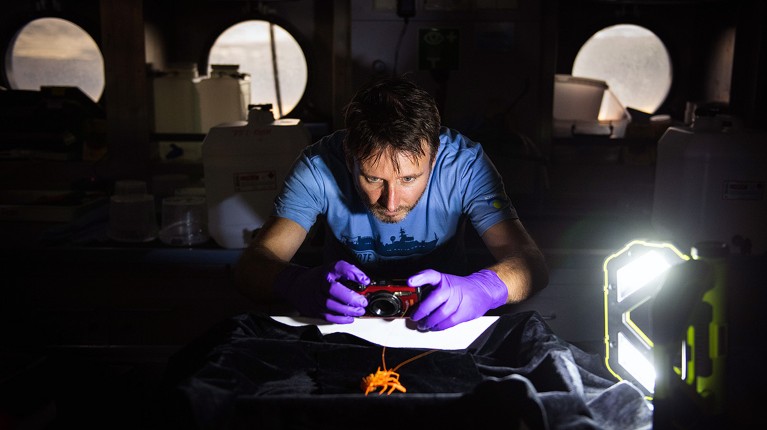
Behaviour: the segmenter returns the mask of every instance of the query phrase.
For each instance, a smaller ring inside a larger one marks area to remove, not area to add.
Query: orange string
[[[415,360],[423,357],[436,351],[438,350],[430,350],[419,354],[404,361],[392,369],[390,370],[395,371],[398,369],[402,366]],[[385,351],[385,345],[383,348],[382,354],[383,356],[383,351]],[[385,368],[385,360],[384,363],[384,370]]]

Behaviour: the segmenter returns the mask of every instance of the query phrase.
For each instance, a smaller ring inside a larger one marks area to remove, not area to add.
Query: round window
[[[34,20],[25,25],[15,36],[11,44],[5,66],[10,86],[14,89],[31,90],[38,90],[43,86],[68,86],[79,87],[81,91],[97,102],[103,93],[105,82],[103,57],[98,46],[88,33],[77,25],[64,19],[47,17]]]
[[[271,104],[276,118],[284,117],[295,108],[303,96],[308,79],[307,62],[302,48],[293,36],[279,25],[263,20],[247,20],[234,25],[225,30],[215,41],[209,53],[208,62],[209,67],[214,64],[238,64],[240,72],[249,74],[251,81],[251,104]]]
[[[632,108],[652,115],[664,101],[670,89],[672,80],[672,67],[669,54],[663,42],[652,32],[646,28],[630,24],[621,24],[604,28],[596,33],[582,46],[575,59],[571,75],[602,80],[606,82],[612,92],[619,100],[623,106]]]

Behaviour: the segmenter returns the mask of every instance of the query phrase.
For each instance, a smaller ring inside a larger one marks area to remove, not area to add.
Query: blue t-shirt
[[[338,131],[307,147],[298,158],[288,175],[283,188],[275,201],[274,215],[293,220],[309,231],[318,220],[324,220],[325,238],[323,257],[327,263],[343,259],[356,265],[372,278],[405,278],[421,270],[429,268],[452,274],[466,274],[468,266],[464,245],[465,220],[469,220],[480,236],[491,226],[503,220],[517,218],[517,214],[505,192],[501,177],[479,144],[451,129],[443,127],[440,134],[440,143],[434,167],[423,195],[408,215],[401,222],[392,224],[381,222],[368,210],[354,185],[354,179],[346,166],[343,148],[344,130]]]

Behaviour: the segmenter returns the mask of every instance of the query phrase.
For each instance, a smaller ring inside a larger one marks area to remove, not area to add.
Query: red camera
[[[372,282],[367,286],[355,283],[349,283],[348,287],[366,297],[368,304],[366,308],[366,317],[408,317],[412,312],[415,305],[420,302],[426,291],[425,287],[412,287],[408,286],[405,280],[381,280]]]

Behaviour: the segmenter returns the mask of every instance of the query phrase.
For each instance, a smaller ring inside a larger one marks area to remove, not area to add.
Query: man
[[[504,304],[520,302],[547,285],[548,274],[542,253],[521,223],[506,194],[499,174],[478,143],[442,125],[434,99],[425,91],[404,78],[389,78],[372,82],[359,91],[345,109],[346,127],[309,146],[297,159],[276,201],[272,217],[264,224],[237,264],[236,279],[239,290],[255,301],[276,296],[285,299],[303,315],[345,324],[364,314],[368,299],[347,287],[349,281],[368,286],[372,279],[404,278],[411,287],[432,286],[411,315],[420,330],[442,330],[478,317]],[[323,252],[324,266],[309,268],[289,263],[316,222],[324,222],[326,234]],[[469,220],[497,262],[489,267],[470,274],[464,248],[464,223]]]

